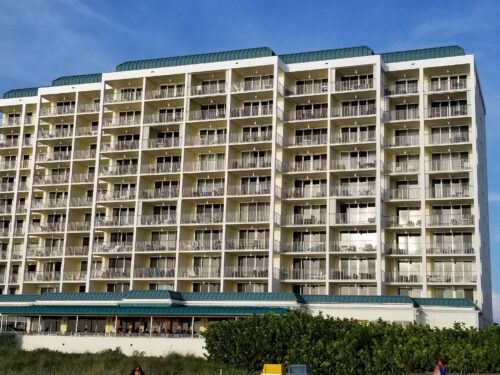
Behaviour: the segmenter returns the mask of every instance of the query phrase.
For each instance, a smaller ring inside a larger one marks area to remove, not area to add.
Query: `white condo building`
[[[485,119],[485,109],[474,56],[465,54],[462,48],[455,46],[379,54],[366,47],[277,55],[269,47],[121,63],[114,72],[57,78],[50,86],[8,91],[0,102],[0,290],[2,294],[39,294],[49,292],[126,292],[130,290],[173,290],[181,292],[292,292],[305,295],[407,296],[413,298],[465,298],[474,302],[487,322],[492,320]]]

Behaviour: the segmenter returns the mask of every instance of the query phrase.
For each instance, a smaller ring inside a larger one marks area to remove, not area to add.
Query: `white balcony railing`
[[[470,136],[469,132],[452,132],[450,133],[437,133],[428,135],[428,144],[431,145],[451,144],[462,143],[470,143]]]
[[[416,186],[412,187],[405,187],[393,189],[385,189],[384,194],[384,198],[386,201],[391,200],[401,200],[420,199],[421,195],[420,193],[421,191],[419,187]]]
[[[328,138],[327,134],[311,134],[313,135],[299,136],[294,136],[285,138],[285,142],[284,143],[286,147],[302,146],[319,145],[323,145],[328,143]]]
[[[273,114],[273,105],[263,105],[263,106],[235,108],[231,109],[231,117],[235,118],[246,117],[270,116]]]
[[[144,116],[144,123],[147,124],[160,124],[175,123],[182,122],[184,119],[184,113],[182,112],[173,112],[169,113],[163,113],[147,115]]]
[[[100,175],[103,176],[110,176],[131,175],[136,174],[138,170],[138,165],[116,165],[112,166],[101,166],[100,169]]]
[[[430,226],[474,226],[474,215],[470,214],[447,214],[443,215],[437,214],[427,215],[427,225]]]
[[[338,213],[332,214],[331,220],[334,224],[343,225],[357,225],[361,224],[368,225],[374,225],[376,221],[376,216],[375,212],[366,212],[364,213]]]
[[[390,283],[404,283],[402,284],[411,283],[422,283],[422,276],[421,272],[413,271],[395,271],[393,272],[385,272],[385,282]]]
[[[415,217],[411,217],[409,218],[405,216],[385,216],[384,219],[386,228],[413,228],[421,226],[421,218],[416,216]]]
[[[317,253],[326,252],[327,247],[327,243],[322,241],[312,241],[304,242],[295,241],[291,242],[281,242],[278,250],[282,253]]]
[[[102,227],[111,226],[109,227],[118,226],[130,226],[134,225],[134,216],[132,215],[125,215],[123,216],[114,216],[100,217],[96,219],[96,224],[95,222],[96,227]]]
[[[453,198],[472,198],[474,190],[472,186],[437,186],[439,187],[427,188],[427,198],[433,199],[437,199],[446,198],[448,199]]]
[[[227,85],[226,83],[218,82],[220,83],[207,84],[193,85],[190,89],[191,96],[214,95],[216,95],[225,94],[227,90]]]
[[[397,173],[415,173],[419,172],[420,167],[420,163],[419,160],[410,160],[406,161],[394,162],[385,163],[384,167],[384,171],[386,174]]]
[[[181,168],[181,163],[179,162],[168,162],[166,163],[159,163],[143,165],[141,167],[141,172],[143,173],[152,174],[171,173],[175,173],[180,172]]]
[[[179,188],[177,187],[163,187],[165,188],[151,189],[141,189],[140,194],[140,198],[143,199],[162,199],[175,198],[179,197]]]
[[[245,143],[264,142],[272,140],[272,131],[265,131],[263,132],[244,132],[232,133],[229,138],[230,143]]]
[[[434,271],[432,272],[427,272],[427,283],[432,284],[472,284],[477,282],[477,273],[473,271],[454,271],[447,272],[443,271]]]
[[[282,189],[281,197],[284,199],[289,199],[312,198],[322,198],[327,196],[327,186],[325,183],[320,185],[316,185],[310,188],[286,188]]]
[[[308,109],[292,111],[285,114],[284,121],[299,121],[319,119],[323,119],[328,118],[328,108],[322,108],[320,109]]]
[[[395,121],[414,120],[418,120],[419,118],[419,108],[409,108],[407,109],[402,109],[394,110],[387,112],[386,117],[386,121]]]
[[[134,269],[134,278],[149,278],[153,279],[162,278],[175,278],[175,268],[169,268],[147,267],[138,267]]]
[[[93,253],[106,253],[104,254],[113,253],[128,253],[132,252],[134,247],[134,243],[130,242],[109,242],[105,243],[100,243],[94,244]]]
[[[418,84],[417,82],[413,82],[411,83],[397,84],[386,86],[384,91],[385,95],[386,96],[403,95],[414,94],[418,93]]]
[[[267,278],[269,273],[269,267],[247,267],[229,266],[224,267],[224,273],[225,277],[230,278]]]
[[[122,140],[124,141],[106,142],[101,143],[101,152],[114,151],[124,151],[135,150],[139,148],[139,140]]]
[[[331,166],[332,170],[350,170],[371,169],[376,168],[376,158],[356,158],[358,159],[338,160],[331,160]]]
[[[190,111],[189,114],[189,120],[192,121],[210,120],[225,119],[227,113],[225,108],[221,108],[217,109],[206,110]]]
[[[384,251],[386,255],[394,255],[415,256],[420,256],[422,252],[422,244],[418,243],[400,243],[394,242],[396,243],[384,244]]]
[[[373,184],[351,184],[349,185],[333,186],[331,189],[331,196],[342,197],[351,197],[370,196],[374,196],[376,193],[376,186]]]
[[[274,85],[274,79],[261,79],[263,80],[247,81],[239,81],[232,82],[232,92],[246,92],[255,91],[272,90]]]
[[[217,171],[225,169],[225,160],[205,160],[207,161],[202,161],[184,162],[184,171],[187,172],[210,171]]]
[[[434,160],[430,161],[430,171],[465,171],[471,169],[471,160],[468,158],[445,158],[447,159]]]
[[[368,105],[352,106],[338,107],[332,108],[332,117],[339,117],[343,118],[348,117],[352,117],[371,116],[376,115],[377,109],[373,103]]]
[[[373,89],[373,78],[367,78],[365,79],[361,79],[353,81],[353,80],[340,81],[336,81],[335,84],[335,91],[341,92],[350,91],[355,91]]]
[[[292,215],[281,215],[281,224],[284,225],[326,225],[326,215],[319,214],[315,215],[294,214]]]
[[[278,273],[279,279],[284,280],[326,280],[326,270],[320,268],[294,269],[283,268],[279,270],[275,269],[276,273]]]
[[[181,224],[209,224],[222,223],[223,217],[223,212],[216,212],[212,213],[208,213],[186,214],[181,214]]]
[[[338,133],[333,133],[331,139],[332,137],[332,143],[339,144],[361,143],[374,142],[376,141],[376,131],[359,131],[361,132]]]
[[[221,272],[220,268],[214,267],[179,267],[178,274],[179,278],[189,279],[194,278],[194,279],[205,278],[218,278],[221,276]]]
[[[348,270],[330,269],[330,280],[343,281],[343,280],[350,281],[376,281],[376,270],[366,270],[362,271],[354,270]]]
[[[174,213],[171,213],[167,214],[145,215],[140,215],[139,217],[139,221],[140,225],[153,226],[169,225],[173,225],[177,224],[177,215]]]
[[[222,249],[222,239],[214,239],[212,240],[180,240],[180,251],[218,251]]]
[[[433,119],[436,118],[457,117],[462,116],[469,116],[469,105],[453,105],[455,106],[441,107],[433,107],[428,109],[427,114],[427,118]]]
[[[206,187],[190,187],[182,189],[182,197],[218,197],[224,195],[224,188],[223,184],[218,186]]]
[[[229,169],[245,169],[266,168],[270,168],[272,162],[270,157],[265,158],[246,158],[242,159],[230,158],[229,161]]]
[[[104,99],[104,103],[108,104],[117,103],[136,101],[138,101],[142,100],[142,91],[133,91],[129,92],[117,93],[109,94],[105,94]]]
[[[419,144],[419,135],[417,134],[412,134],[410,135],[402,135],[390,137],[386,137],[385,140],[385,147],[405,147],[418,146]]]

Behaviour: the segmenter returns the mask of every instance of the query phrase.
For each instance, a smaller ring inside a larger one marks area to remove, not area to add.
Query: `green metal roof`
[[[18,303],[27,302],[34,302],[38,299],[39,299],[40,295],[22,294],[15,294],[3,295],[4,294],[0,295],[0,303],[5,303],[20,302]]]
[[[244,49],[220,52],[216,52],[182,56],[151,59],[132,61],[125,62],[118,65],[117,64],[116,71],[125,71],[155,68],[197,64],[246,59],[273,56],[274,52],[268,47],[260,47],[258,48]]]
[[[78,293],[62,292],[60,293],[45,293],[41,295],[36,296],[38,301],[119,301],[123,298],[126,293],[115,292],[113,293],[109,292],[95,293]]]
[[[416,304],[420,306],[436,306],[457,307],[475,307],[475,304],[471,300],[464,298],[413,298]]]
[[[303,299],[310,304],[356,304],[354,303],[364,304],[414,304],[414,302],[410,297],[402,296],[389,296],[385,295],[381,296],[369,296],[347,295],[302,295]]]
[[[38,88],[24,88],[22,89],[15,89],[8,91],[3,94],[3,99],[19,98],[37,96],[38,94]]]
[[[124,294],[123,299],[170,299],[174,300],[181,301],[183,298],[181,293],[175,291],[165,290],[134,290],[128,292]]]
[[[186,292],[182,292],[182,296],[185,301],[255,301],[290,301],[295,302],[298,300],[298,296],[293,293],[250,293],[228,292],[216,292],[206,293]]]
[[[464,49],[459,46],[455,45],[453,46],[448,46],[431,48],[411,50],[394,52],[384,53],[381,54],[383,60],[387,63],[428,59],[447,57],[458,56],[466,55]]]
[[[369,56],[374,54],[373,50],[365,45],[356,47],[333,49],[324,50],[307,52],[295,53],[280,55],[279,56],[282,61],[287,64],[299,63],[316,61],[327,60],[356,57],[363,56]]]
[[[102,73],[95,73],[93,74],[76,75],[70,76],[66,76],[60,77],[52,81],[52,86],[59,86],[70,85],[90,83],[96,83],[102,81]]]

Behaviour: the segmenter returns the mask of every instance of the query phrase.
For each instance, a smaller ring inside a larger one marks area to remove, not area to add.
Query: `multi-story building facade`
[[[0,288],[2,293],[93,292],[163,289],[200,292],[294,292],[304,294],[361,295],[407,295],[411,297],[470,298],[481,308],[486,319],[491,321],[491,301],[485,137],[485,111],[474,58],[456,46],[376,55],[368,46],[278,56],[266,48],[122,63],[115,72],[58,78],[48,87],[8,91],[0,102]]]

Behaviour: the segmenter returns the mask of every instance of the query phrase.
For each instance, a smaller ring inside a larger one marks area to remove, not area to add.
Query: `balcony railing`
[[[385,140],[385,147],[405,147],[418,146],[419,144],[419,135],[417,134],[413,134],[411,135],[402,135],[390,137],[386,137]]]
[[[185,197],[216,197],[223,196],[224,194],[224,187],[225,186],[221,185],[220,186],[206,187],[201,187],[183,188],[182,192],[182,196]]]
[[[189,121],[210,120],[225,119],[227,113],[225,108],[222,108],[218,109],[206,110],[190,111],[189,114]]]
[[[64,249],[63,247],[28,247],[27,252],[27,256],[30,257],[60,257],[63,255]]]
[[[4,192],[13,191],[15,186],[15,183],[11,182],[13,183],[0,183],[0,191]],[[21,190],[20,188],[19,190]]]
[[[86,197],[82,198],[71,198],[70,201],[70,207],[86,207],[91,206],[93,201],[92,197]]]
[[[269,240],[263,239],[253,239],[248,240],[242,239],[232,240],[234,239],[227,239],[225,246],[226,250],[247,250],[251,251],[254,250],[269,250]]]
[[[395,121],[414,120],[418,120],[419,118],[419,108],[410,108],[408,109],[404,109],[394,110],[387,112],[386,113],[386,121]]]
[[[31,223],[30,228],[30,232],[35,233],[56,232],[64,232],[65,228],[65,224],[64,222],[61,222],[57,223],[47,223],[45,224]]]
[[[138,267],[134,269],[134,277],[139,278],[175,278],[175,268],[169,268],[147,267]]]
[[[87,275],[87,271],[67,271],[63,272],[63,280],[66,281],[75,281],[86,280]]]
[[[72,177],[72,182],[75,183],[92,183],[94,182],[95,174],[93,173],[85,173],[83,174],[73,174]]]
[[[221,275],[220,268],[200,267],[179,267],[178,278],[186,278],[188,279],[193,278],[219,278]]]
[[[436,118],[456,117],[461,116],[469,116],[469,105],[453,105],[455,106],[443,107],[433,107],[428,109],[427,113],[427,117],[431,119]]]
[[[15,138],[10,138],[12,139],[1,139],[0,142],[0,146],[1,148],[18,147],[19,143],[19,139]]]
[[[372,105],[351,106],[345,107],[338,107],[332,108],[332,117],[339,117],[343,118],[348,117],[352,117],[371,116],[376,115],[377,109],[373,103]]]
[[[296,214],[292,215],[281,215],[282,225],[326,225],[326,215],[311,215]]]
[[[327,184],[322,184],[309,188],[286,188],[282,189],[282,193],[281,197],[284,199],[307,198],[321,198],[327,196]]]
[[[281,242],[278,250],[282,253],[317,253],[326,252],[327,246],[327,242],[318,241],[302,242],[296,241],[291,242]]]
[[[17,160],[11,160],[13,161],[8,161],[0,162],[0,170],[15,170],[17,167]]]
[[[127,126],[140,125],[141,123],[141,115],[136,115],[138,116],[118,118],[120,117],[118,117],[114,119],[104,119],[102,123],[103,128],[104,127],[114,127]]]
[[[232,133],[229,138],[230,143],[246,143],[263,142],[272,140],[272,131],[265,131],[263,132],[248,132]]]
[[[332,137],[332,143],[339,144],[361,143],[372,142],[376,141],[376,131],[359,131],[361,132],[343,133],[336,133],[332,134],[331,139]]]
[[[97,136],[98,132],[98,129],[95,127],[77,127],[75,133],[76,136]]]
[[[319,145],[324,145],[328,143],[328,134],[312,134],[314,135],[300,136],[294,136],[285,138],[285,142],[284,143],[286,147],[304,146]]]
[[[142,100],[142,91],[132,91],[130,92],[117,93],[109,94],[105,94],[104,97],[104,103],[110,104],[113,103],[129,102],[134,101],[138,101]]]
[[[46,116],[63,115],[67,115],[74,114],[75,112],[75,106],[59,106],[55,107],[42,107],[40,110],[40,116]]]
[[[59,271],[54,271],[52,272],[26,272],[24,276],[24,282],[42,282],[59,281],[61,278],[61,272]]]
[[[23,257],[23,252],[18,250],[16,251],[13,250],[11,254],[11,259],[16,260],[22,259]]]
[[[174,112],[170,113],[165,113],[146,115],[144,117],[144,123],[147,124],[160,124],[175,123],[182,122],[184,119],[184,113],[182,112]]]
[[[364,253],[368,252],[371,253],[376,251],[377,245],[374,241],[366,240],[357,240],[347,241],[331,241],[329,248],[330,252],[337,253]]]
[[[217,134],[219,135],[201,136],[192,136],[186,137],[186,140],[185,145],[188,146],[197,146],[214,145],[225,144],[226,142],[226,134]]]
[[[269,273],[269,267],[247,267],[229,266],[225,266],[224,273],[225,277],[232,278],[267,278]]]
[[[195,85],[191,86],[190,90],[191,96],[214,95],[225,94],[226,92],[227,84],[225,83],[215,83],[213,84],[207,84]]]
[[[409,218],[404,216],[385,216],[384,219],[386,228],[410,228],[419,227],[421,224],[421,219],[417,217],[413,217]]]
[[[331,196],[342,197],[351,197],[370,196],[374,196],[376,193],[376,186],[373,184],[349,184],[351,185],[333,186],[331,189]]]
[[[231,117],[235,118],[246,117],[270,116],[273,114],[273,106],[269,105],[263,105],[263,106],[235,108],[231,109]]]
[[[21,125],[21,118],[19,117],[3,117],[5,118],[0,118],[0,126],[17,126]]]
[[[57,129],[50,131],[40,131],[38,134],[38,138],[41,139],[61,138],[72,137],[73,132],[73,128],[65,128],[63,129]]]
[[[324,94],[328,92],[328,88],[327,84],[317,83],[316,84],[312,83],[312,84],[286,86],[284,91],[286,96],[303,95]]]
[[[385,163],[384,167],[384,171],[386,174],[397,173],[418,173],[420,168],[420,161],[418,160],[409,160],[407,161],[393,162]]]
[[[326,280],[326,269],[319,269],[314,268],[306,269],[293,269],[283,268],[279,270],[275,269],[275,271],[279,271],[279,279],[284,280]]]
[[[428,88],[429,92],[441,92],[450,91],[463,90],[467,89],[467,79],[454,79],[434,81],[430,81],[428,84]]]
[[[181,223],[186,224],[207,224],[222,223],[223,219],[223,213],[222,212],[218,213],[210,213],[188,214],[181,214]]]
[[[186,161],[184,164],[184,171],[187,172],[210,171],[217,171],[225,169],[225,160],[207,160],[205,161],[196,161],[190,162]]]
[[[132,252],[134,247],[134,243],[132,242],[109,242],[105,243],[102,243],[94,244],[93,251],[93,253],[127,253]]]
[[[64,208],[67,206],[68,200],[67,198],[62,198],[58,199],[52,199],[38,200],[36,199],[32,201],[31,207],[32,209],[49,208]]]
[[[267,184],[249,184],[245,185],[229,185],[227,191],[227,195],[266,195],[271,193],[271,185]]]
[[[419,243],[393,243],[389,244],[384,244],[384,251],[386,255],[395,255],[416,256],[420,256],[422,252],[422,245]]]
[[[446,158],[448,159],[433,160],[429,163],[430,165],[430,171],[465,171],[471,169],[471,160],[468,158]]]
[[[96,150],[75,150],[73,156],[74,159],[95,159],[96,155]]]
[[[68,222],[68,226],[67,229],[68,231],[77,232],[85,232],[90,231],[91,223],[90,221],[76,221],[72,222]]]
[[[331,160],[331,166],[332,170],[352,170],[367,169],[371,169],[376,168],[376,159],[366,158],[358,158],[360,159],[340,160]]]
[[[128,190],[123,190],[106,192],[102,192],[98,191],[97,196],[97,201],[106,201],[127,200],[135,200],[136,196],[136,192],[137,193],[135,189],[132,189]]]
[[[12,212],[12,205],[11,205],[4,204],[0,205],[0,214],[11,214]]]
[[[130,269],[114,268],[110,268],[108,269],[92,270],[91,274],[91,278],[96,279],[120,279],[129,278],[131,274]]]
[[[145,96],[146,100],[159,99],[165,99],[183,97],[185,94],[185,90],[183,85],[178,85],[173,89],[168,88],[164,89],[150,90],[146,91]]]
[[[373,89],[373,81],[372,77],[367,79],[360,79],[356,81],[346,80],[348,81],[336,81],[335,84],[335,90],[339,92],[352,91],[364,90]]]
[[[143,173],[152,174],[171,173],[175,173],[180,172],[181,168],[181,163],[179,162],[167,162],[165,163],[159,163],[142,165],[141,168],[141,172]]]
[[[386,86],[384,92],[386,96],[403,95],[414,94],[418,93],[418,83],[405,83],[403,84],[397,84]]]
[[[89,246],[67,246],[65,251],[65,255],[68,256],[87,256],[89,252],[90,249]]]
[[[270,157],[266,158],[253,158],[237,159],[229,158],[229,169],[245,169],[266,168],[270,168],[272,162]]]
[[[360,224],[369,225],[374,225],[376,221],[376,216],[375,212],[366,212],[362,214],[338,213],[332,215],[332,221],[334,224],[345,225],[356,225]]]
[[[218,251],[222,249],[222,239],[216,239],[212,240],[180,240],[180,251],[211,251],[215,250]]]
[[[79,104],[78,107],[78,113],[95,113],[100,111],[100,104],[98,103],[92,103],[88,104]]]
[[[319,119],[324,119],[328,118],[328,108],[322,108],[320,109],[308,109],[292,111],[285,114],[284,121],[299,121]]]
[[[449,256],[458,255],[471,255],[475,254],[474,245],[473,243],[461,242],[455,243],[434,243],[426,244],[426,251],[428,255],[451,255]]]
[[[165,241],[157,241],[135,242],[135,250],[138,252],[154,252],[175,251],[176,247],[177,240],[167,240]]]
[[[156,226],[163,225],[173,225],[177,224],[177,214],[173,213],[172,214],[168,214],[146,215],[140,215],[139,217],[139,221],[140,225]]]
[[[101,166],[100,169],[100,175],[103,176],[112,176],[131,175],[136,174],[138,171],[138,165],[134,164],[136,165],[123,165],[105,166]]]
[[[452,132],[450,133],[437,133],[428,135],[428,144],[431,145],[451,144],[462,143],[470,143],[470,137],[469,132]]]
[[[427,272],[427,283],[440,284],[448,284],[452,283],[459,284],[469,284],[477,282],[477,273],[472,271],[464,271],[462,272],[458,271],[452,272],[454,271],[447,272],[436,271],[432,272]]]
[[[443,186],[439,187],[427,188],[427,198],[433,199],[448,198],[448,199],[453,198],[472,198],[474,190],[472,186]]]
[[[319,159],[321,160],[316,160],[301,162],[287,162],[283,163],[283,172],[305,172],[322,171],[326,172],[328,168],[328,164],[326,159]]]
[[[253,91],[272,90],[274,85],[274,79],[264,79],[257,81],[248,81],[232,82],[232,92],[246,92]]]
[[[164,188],[141,190],[140,191],[140,198],[143,199],[156,199],[175,198],[179,197],[179,188],[177,187],[164,187]]]
[[[115,216],[101,217],[97,218],[95,226],[99,227],[114,226],[129,226],[134,225],[134,217],[133,215],[130,215],[126,216]]]
[[[226,222],[231,223],[256,223],[254,222],[263,223],[269,223],[270,213],[264,209],[263,211],[251,212],[227,212]]]
[[[393,272],[385,272],[385,282],[390,283],[418,283],[422,282],[422,276],[421,272],[413,271],[397,271]]]
[[[391,200],[401,200],[420,199],[420,187],[407,187],[405,188],[389,189],[385,189],[384,194],[384,200],[388,201]]]
[[[376,271],[374,270],[359,271],[355,270],[346,270],[330,269],[330,280],[336,280],[343,281],[341,280],[352,281],[364,281],[362,280],[371,281],[376,281]]]
[[[37,162],[46,162],[59,161],[63,161],[70,160],[71,158],[71,151],[67,151],[65,152],[41,153],[37,153],[36,158]]]
[[[102,152],[111,151],[124,151],[135,150],[139,148],[139,140],[123,140],[125,141],[107,142],[103,142],[101,145],[101,150]]]
[[[474,216],[471,214],[450,214],[444,215],[434,214],[432,215],[428,215],[427,220],[427,225],[430,226],[474,226]]]

